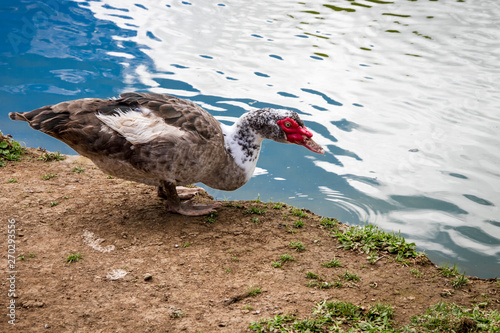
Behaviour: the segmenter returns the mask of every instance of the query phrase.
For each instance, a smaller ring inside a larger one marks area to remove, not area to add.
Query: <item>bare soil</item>
[[[402,325],[408,323],[412,315],[421,314],[428,306],[443,301],[469,306],[483,302],[486,309],[500,309],[500,288],[498,280],[485,280],[470,278],[467,286],[455,291],[451,284],[452,278],[442,277],[436,266],[426,259],[404,265],[397,263],[392,255],[387,254],[373,265],[368,262],[365,254],[338,248],[339,244],[320,223],[321,218],[309,211],[303,219],[304,228],[289,228],[299,218],[291,215],[289,205],[275,210],[272,204],[257,202],[222,202],[216,216],[188,217],[167,213],[154,187],[108,177],[82,156],[69,156],[63,161],[44,162],[37,160],[42,152],[30,148],[21,162],[10,162],[0,170],[0,205],[1,209],[0,242],[3,253],[0,257],[0,267],[8,267],[8,220],[15,220],[16,238],[15,297],[7,297],[11,286],[9,268],[3,270],[0,286],[1,303],[0,332],[248,332],[250,322],[289,312],[307,318],[316,302],[324,300],[342,300],[366,307],[377,302],[391,303],[395,309],[395,321]],[[360,275],[360,281],[343,282],[343,287],[324,289],[308,287],[307,271],[315,272],[328,282],[340,281],[340,277],[346,270]],[[290,254],[296,261],[285,262],[281,269],[271,266],[283,254]],[[8,307],[12,298],[15,302],[15,325],[9,324]],[[320,265],[334,258],[340,259],[343,267],[327,268]],[[289,247],[290,242],[302,241],[306,249],[300,253]],[[67,256],[80,253],[83,259],[68,264]],[[266,211],[261,215],[248,213],[252,206]],[[248,292],[260,288],[261,292],[252,297]],[[418,277],[412,270],[418,269],[423,277]]]

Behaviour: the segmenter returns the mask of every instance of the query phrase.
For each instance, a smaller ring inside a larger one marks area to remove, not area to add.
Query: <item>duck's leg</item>
[[[191,199],[192,198],[196,195],[200,195],[207,194],[205,190],[203,188],[197,187],[193,187],[193,188],[181,186],[176,186],[176,190],[180,199],[183,200]]]
[[[206,194],[206,191],[202,188],[198,187],[190,188],[182,186],[176,186],[176,191],[178,195],[181,200],[185,200],[193,198],[195,195],[202,194]],[[158,186],[157,189],[158,197],[160,197],[164,199],[167,199],[167,194],[163,186]]]
[[[216,211],[215,210],[216,204],[206,206],[198,205],[193,205],[192,201],[190,200],[181,203],[180,198],[177,192],[176,187],[174,184],[163,181],[162,180],[160,186],[158,189],[158,195],[166,199],[166,205],[167,209],[171,212],[178,213],[182,215],[192,216],[196,216],[205,215]]]

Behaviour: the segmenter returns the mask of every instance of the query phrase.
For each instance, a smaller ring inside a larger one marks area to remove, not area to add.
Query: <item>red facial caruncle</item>
[[[317,153],[324,154],[324,149],[310,138],[314,135],[304,126],[300,126],[294,119],[288,118],[282,119],[277,121],[278,124],[285,133],[288,142],[296,144],[301,145],[312,151]]]

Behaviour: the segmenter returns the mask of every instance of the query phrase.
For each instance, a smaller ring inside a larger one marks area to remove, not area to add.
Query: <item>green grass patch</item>
[[[306,278],[309,279],[316,279],[321,280],[320,276],[317,274],[310,271],[309,271],[307,272],[306,273]]]
[[[289,254],[283,254],[285,255],[281,255],[279,259],[283,262],[291,261],[295,261],[295,259]]]
[[[71,171],[75,173],[83,173],[85,171],[83,167],[80,165],[73,167]]]
[[[500,312],[492,310],[488,311],[482,310],[478,308],[468,309],[452,303],[447,303],[441,302],[428,308],[423,315],[415,316],[411,319],[411,324],[409,325],[413,330],[413,332],[500,332]]]
[[[290,209],[290,213],[295,216],[297,216],[303,218],[307,217],[307,215],[302,209],[298,208],[296,208],[292,206]]]
[[[257,296],[258,294],[262,293],[261,287],[257,287],[253,286],[249,288],[248,287],[247,295],[250,296]]]
[[[299,241],[295,241],[297,242],[291,242],[289,243],[289,247],[294,249],[299,252],[305,251],[306,249],[303,243]]]
[[[302,228],[306,225],[305,224],[300,218],[299,220],[295,221],[293,225],[296,228]]]
[[[71,263],[76,262],[84,258],[83,257],[80,253],[72,253],[66,257],[66,261],[67,263]]]
[[[279,210],[283,208],[284,207],[284,203],[278,202],[279,203],[275,203],[272,207],[274,209]]]
[[[322,217],[320,224],[325,227],[331,229],[337,226],[339,222],[338,221],[337,219],[333,218],[324,217],[323,219]]]
[[[468,284],[468,278],[464,275],[460,274],[462,275],[458,275],[452,282],[452,285],[454,289],[459,289],[464,286]]]
[[[263,203],[262,202],[260,199],[260,193],[255,200],[251,200],[251,202],[259,203]]]
[[[321,265],[321,266],[329,268],[332,268],[341,267],[342,265],[340,261],[337,259],[335,258],[327,262],[323,262]]]
[[[0,131],[0,167],[4,167],[6,165],[6,161],[17,161],[21,159],[21,155],[25,153],[25,148],[21,146],[20,142],[13,140],[11,135],[4,135]]]
[[[216,219],[216,218],[218,215],[218,213],[216,212],[213,212],[209,213],[206,217],[206,222],[209,224],[211,224],[215,223]]]
[[[302,319],[292,314],[277,315],[269,319],[261,319],[250,324],[250,329],[256,332],[291,332],[295,333],[330,332],[378,332],[395,333],[466,332],[500,332],[500,313],[494,310],[486,311],[478,308],[468,309],[452,303],[439,303],[428,308],[423,314],[412,317],[411,323],[402,327],[393,321],[395,310],[392,305],[384,303],[371,304],[367,310],[350,302],[335,301],[324,301],[316,304],[310,316]]]
[[[271,263],[272,267],[277,268],[282,268],[284,263],[285,263],[289,261],[297,261],[289,254],[283,254],[285,255],[281,255],[277,261],[272,261]]]
[[[443,266],[438,267],[438,269],[441,273],[442,276],[447,277],[453,277],[459,275],[458,269],[455,263],[451,268],[448,264],[441,265]]]
[[[341,245],[340,247],[351,250],[360,250],[368,254],[374,251],[386,251],[393,254],[397,254],[402,258],[415,258],[424,255],[424,254],[415,250],[416,246],[415,243],[406,243],[405,238],[398,234],[385,232],[373,225],[367,225],[365,226],[355,226],[344,232],[337,232],[332,236],[337,238]]]
[[[48,152],[44,150],[44,151],[40,157],[39,156],[38,160],[46,162],[57,161],[61,161],[65,159],[66,157],[59,152],[58,151],[54,152]]]
[[[422,278],[423,276],[423,274],[417,269],[410,269],[410,273],[416,277],[418,278]]]
[[[252,214],[263,215],[266,211],[265,209],[253,206],[252,206],[243,213],[248,214]]]
[[[347,281],[359,281],[360,279],[359,275],[356,274],[347,270],[346,270],[344,274],[341,275],[341,278]]]

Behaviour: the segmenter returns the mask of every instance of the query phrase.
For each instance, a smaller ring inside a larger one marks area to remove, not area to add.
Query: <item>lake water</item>
[[[373,223],[388,231],[399,231],[438,264],[457,263],[461,272],[486,278],[500,276],[500,3],[496,0],[448,0],[262,1],[164,1],[114,0],[92,1],[25,1],[3,1],[0,7],[0,66],[0,96],[3,106],[0,112],[0,130],[31,146],[70,154],[75,152],[58,141],[28,128],[27,124],[8,120],[7,112],[24,111],[66,100],[87,97],[112,97],[127,91],[147,91],[171,94],[196,101],[224,123],[231,123],[247,109],[269,107],[288,108],[299,112],[316,139],[327,151],[323,157],[300,147],[265,141],[256,174],[248,184],[234,192],[208,191],[219,199],[255,199],[281,201],[354,225]]]

